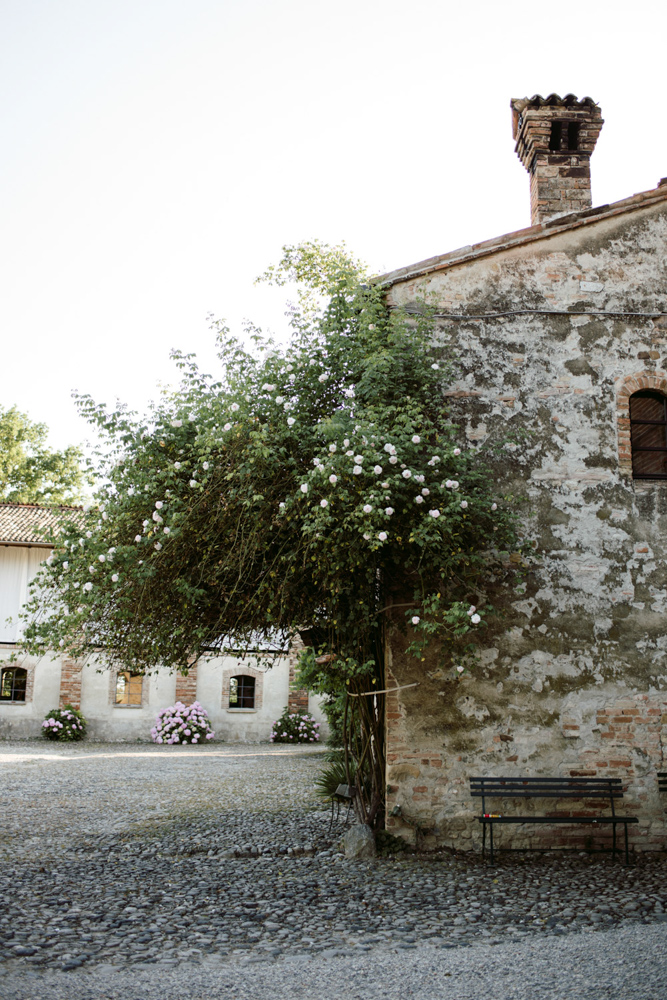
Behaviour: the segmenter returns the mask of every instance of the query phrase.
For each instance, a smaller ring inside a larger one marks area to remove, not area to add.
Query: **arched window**
[[[667,479],[667,397],[661,393],[653,390],[641,390],[630,397],[630,419],[633,478],[638,479]]]
[[[255,678],[248,675],[238,675],[230,678],[229,697],[229,708],[244,708],[255,709]]]
[[[22,668],[14,667],[2,669],[0,677],[0,700],[4,701],[25,702],[26,698],[27,676],[27,670]]]

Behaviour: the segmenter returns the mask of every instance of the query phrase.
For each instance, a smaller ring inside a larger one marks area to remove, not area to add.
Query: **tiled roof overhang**
[[[0,503],[0,545],[26,545],[52,548],[53,544],[44,538],[50,527],[56,531],[63,513],[70,511],[74,513],[80,512],[81,508],[75,507],[48,507],[35,504],[22,504]]]
[[[560,233],[576,230],[612,218],[663,202],[667,202],[667,179],[663,179],[657,188],[637,194],[624,200],[549,220],[544,223],[491,239],[474,245],[470,245],[375,277],[373,281],[385,287],[452,267],[509,249],[546,239]]]

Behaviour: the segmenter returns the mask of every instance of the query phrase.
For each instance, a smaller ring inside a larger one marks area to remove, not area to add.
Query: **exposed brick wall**
[[[296,681],[296,669],[299,655],[304,646],[302,642],[297,636],[291,643],[289,654],[289,683],[288,706],[291,712],[308,711],[309,705],[309,694],[307,689],[299,688]]]
[[[613,700],[600,709],[591,723],[595,746],[591,749],[590,730],[584,742],[584,725],[566,717],[561,720],[561,735],[567,738],[567,744],[553,747],[545,760],[545,733],[530,728],[512,735],[496,734],[474,755],[461,755],[435,745],[416,746],[408,737],[408,727],[399,692],[387,695],[387,829],[426,849],[444,846],[467,850],[481,847],[481,827],[474,817],[480,813],[480,801],[469,796],[469,777],[473,775],[516,774],[562,776],[620,777],[623,781],[624,797],[618,808],[619,814],[639,816],[639,823],[630,828],[631,850],[656,850],[665,848],[667,804],[659,794],[656,771],[667,769],[667,695],[638,694]],[[496,832],[497,843],[521,847],[588,846],[595,849],[611,847],[612,828],[529,826],[499,827]],[[547,815],[594,814],[601,809],[599,801],[578,800],[568,805],[555,802]],[[543,813],[544,803],[520,802],[519,807],[523,813]],[[517,802],[500,805],[497,799],[493,806],[500,811],[517,812]],[[517,743],[525,760],[532,757],[531,763],[518,763]],[[391,688],[397,683],[389,670],[386,684]],[[391,816],[398,805],[401,814]]]
[[[70,705],[76,709],[81,709],[81,677],[82,667],[74,661],[70,659],[63,659],[61,665],[61,671],[59,705],[62,709],[65,705]]]
[[[187,675],[177,674],[176,681],[175,700],[183,703],[189,705],[196,701],[197,695],[197,663],[190,665],[189,671]]]

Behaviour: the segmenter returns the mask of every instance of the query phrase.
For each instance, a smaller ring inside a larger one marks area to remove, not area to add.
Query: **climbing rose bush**
[[[70,704],[61,709],[55,709],[49,712],[42,725],[42,735],[46,738],[53,741],[77,741],[83,739],[86,734],[86,721],[80,711],[74,709]]]
[[[214,738],[214,733],[211,728],[206,710],[197,700],[189,707],[179,701],[158,713],[155,725],[151,730],[151,738],[155,744],[197,744]]]
[[[287,707],[280,718],[273,723],[270,740],[275,743],[297,743],[318,742],[320,738],[319,730],[320,726],[313,717],[303,713],[291,713]]]

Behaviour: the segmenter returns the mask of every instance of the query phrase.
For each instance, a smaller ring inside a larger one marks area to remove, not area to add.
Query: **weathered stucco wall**
[[[453,664],[438,668],[436,656],[422,664],[404,657],[400,635],[391,640],[389,686],[419,682],[419,686],[395,694],[388,713],[388,826],[410,839],[421,826],[425,843],[469,847],[481,840],[467,781],[470,774],[606,774],[628,780],[627,812],[641,816],[632,838],[637,847],[666,846],[665,803],[658,796],[656,775],[667,751],[667,482],[633,482],[629,460],[627,394],[641,387],[667,388],[667,320],[622,316],[595,316],[594,311],[667,312],[667,210],[663,203],[443,269],[390,287],[389,303],[411,307],[426,299],[444,313],[477,314],[521,309],[578,311],[588,315],[550,316],[538,312],[483,320],[440,320],[439,340],[456,358],[456,379],[443,391],[469,448],[492,443],[501,449],[494,463],[499,493],[525,497],[521,516],[535,552],[521,593],[489,595],[506,616],[478,634],[479,663],[459,678]],[[514,845],[553,841],[562,833],[539,827],[504,827]],[[592,828],[579,828],[574,835],[582,843]],[[389,815],[397,804],[403,816]]]

